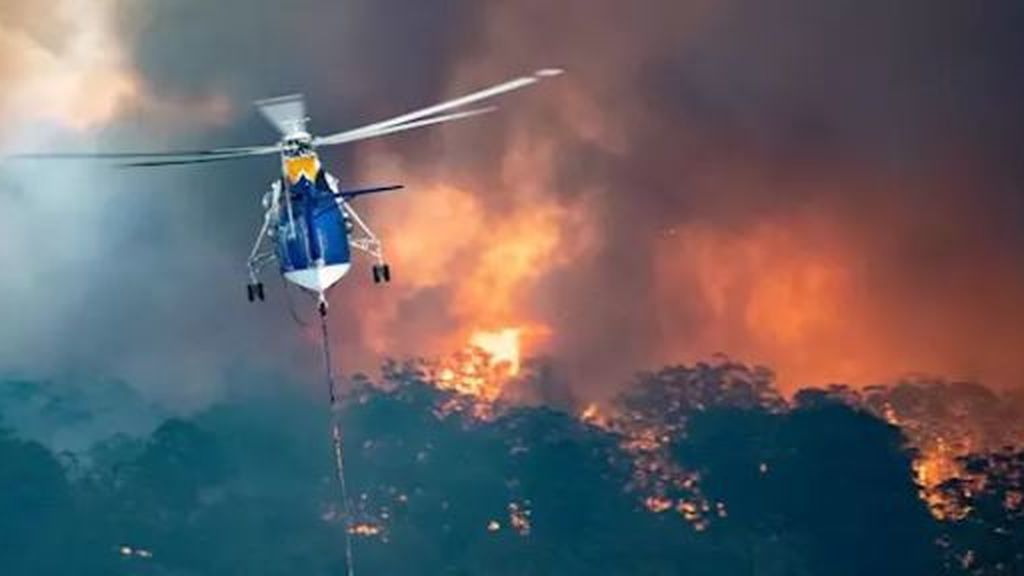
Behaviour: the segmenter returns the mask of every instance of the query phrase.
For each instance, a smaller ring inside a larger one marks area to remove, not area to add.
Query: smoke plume
[[[299,91],[307,93],[315,131],[325,132],[370,121],[548,65],[567,68],[567,76],[505,99],[494,116],[323,154],[331,170],[348,183],[405,182],[408,191],[359,204],[384,240],[397,282],[379,291],[357,270],[331,295],[344,370],[374,370],[384,357],[443,354],[476,341],[549,358],[580,397],[609,396],[635,369],[723,354],[776,369],[783,389],[833,381],[864,385],[915,373],[931,373],[1016,388],[1024,375],[1018,327],[1024,319],[1024,264],[1019,154],[1024,132],[1019,75],[1023,11],[1013,3],[839,1],[827,4],[790,0],[769,7],[747,0],[623,3],[603,0],[409,3],[396,0],[334,4],[305,0],[284,6],[268,1],[102,3],[95,11],[65,0],[43,27],[38,13],[2,4],[3,79],[28,91],[3,105],[7,119],[61,126],[59,136],[41,144],[106,148],[246,144],[273,140],[274,133],[246,110],[253,99]],[[45,187],[37,175],[5,172],[4,211],[20,223],[4,230],[4,260],[7,306],[2,351],[27,371],[83,370],[114,374],[187,403],[202,403],[235,368],[314,373],[314,334],[296,342],[282,289],[272,291],[272,305],[256,311],[240,301],[243,261],[260,215],[256,202],[275,171],[273,164],[256,161],[191,170],[112,174],[82,167],[49,171]],[[48,210],[27,209],[55,187]],[[4,129],[5,148],[22,143],[18,132]]]

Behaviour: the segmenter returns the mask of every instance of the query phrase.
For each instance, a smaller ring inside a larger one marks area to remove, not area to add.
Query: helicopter
[[[403,185],[389,185],[345,190],[337,178],[325,169],[317,153],[318,148],[346,144],[493,112],[498,107],[492,106],[465,109],[470,105],[530,86],[563,73],[562,69],[546,68],[460,97],[384,120],[325,136],[314,136],[307,129],[306,105],[301,94],[256,101],[255,105],[266,120],[281,134],[277,144],[218,148],[205,150],[153,152],[24,154],[16,157],[34,159],[96,159],[116,162],[123,167],[153,167],[207,163],[278,154],[282,173],[273,181],[262,199],[263,221],[246,263],[248,278],[245,292],[249,302],[264,301],[265,293],[260,274],[275,262],[285,280],[316,296],[320,315],[326,315],[327,305],[326,292],[350,271],[353,252],[365,253],[372,261],[372,277],[376,284],[391,282],[391,268],[385,261],[382,243],[352,205],[354,198],[401,189]]]

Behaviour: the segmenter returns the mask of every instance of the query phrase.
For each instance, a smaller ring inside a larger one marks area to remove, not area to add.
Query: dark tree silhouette
[[[473,399],[431,388],[417,371],[395,367],[384,390],[364,384],[348,397],[342,413],[358,567],[362,574],[453,575],[591,574],[625,575],[1014,574],[1021,571],[1021,486],[1024,458],[1012,452],[975,456],[962,464],[972,475],[942,487],[972,511],[958,523],[938,522],[929,515],[910,474],[911,454],[900,431],[855,403],[840,389],[802,392],[791,404],[778,397],[770,373],[726,361],[645,373],[614,408],[619,415],[598,427],[548,407],[489,406],[489,418],[479,419]],[[52,455],[44,446],[0,432],[0,574],[72,574],[92,575],[335,574],[342,572],[345,523],[334,481],[325,405],[297,394],[262,391],[185,419],[168,420],[147,438],[114,437],[76,458]]]
[[[62,560],[62,552],[75,541],[76,517],[71,489],[59,461],[42,445],[13,438],[6,430],[0,429],[0,572],[7,574],[64,574],[66,566]]]

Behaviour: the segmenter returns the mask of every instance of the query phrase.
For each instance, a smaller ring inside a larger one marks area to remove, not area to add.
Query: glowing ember
[[[652,496],[646,498],[644,502],[645,507],[650,511],[654,513],[659,513],[673,508],[673,501],[663,497]]]
[[[597,404],[591,403],[580,413],[579,418],[582,422],[602,428],[608,428],[608,420],[605,415]]]
[[[531,513],[527,503],[520,504],[513,502],[508,504],[509,521],[512,528],[521,536],[529,536],[531,528],[531,523],[530,519]]]
[[[580,415],[580,419],[585,422],[589,422],[597,418],[598,413],[598,409],[597,404],[591,403],[582,411]]]
[[[382,531],[382,527],[369,523],[360,523],[354,524],[348,529],[349,533],[357,536],[370,537],[379,535]]]
[[[125,545],[118,548],[119,554],[126,557],[133,556],[145,559],[149,559],[153,557],[153,555],[151,551],[141,548],[133,548],[130,546]]]
[[[620,411],[614,411],[608,415],[601,414],[596,405],[592,404],[586,408],[580,416],[583,421],[621,435],[620,447],[632,458],[632,477],[627,488],[641,496],[644,508],[653,513],[676,512],[698,532],[707,529],[711,507],[699,487],[699,474],[681,467],[669,454],[670,431],[659,425],[626,415]],[[724,503],[715,507],[719,517],[726,517]]]

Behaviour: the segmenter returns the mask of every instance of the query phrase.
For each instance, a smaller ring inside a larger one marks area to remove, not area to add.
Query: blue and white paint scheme
[[[316,156],[302,146],[296,146],[295,152],[283,154],[283,177],[273,183],[264,203],[266,209],[265,224],[248,262],[252,284],[258,286],[257,275],[263,265],[276,258],[281,273],[286,280],[314,293],[321,294],[340,280],[350,270],[352,250],[362,250],[374,259],[374,280],[380,282],[390,280],[390,269],[384,262],[380,242],[347,201],[357,196],[400,189],[398,185],[345,191],[341,190],[337,179],[322,168]],[[264,239],[268,236],[277,239],[273,251],[260,252]]]
[[[351,266],[351,256],[345,218],[342,211],[342,201],[335,196],[335,190],[329,187],[320,187],[303,175],[298,182],[291,184],[287,203],[288,209],[278,219],[276,226],[278,237],[278,258],[281,272],[287,280],[307,289],[318,293],[326,290],[344,276]],[[325,180],[321,171],[321,184]]]

